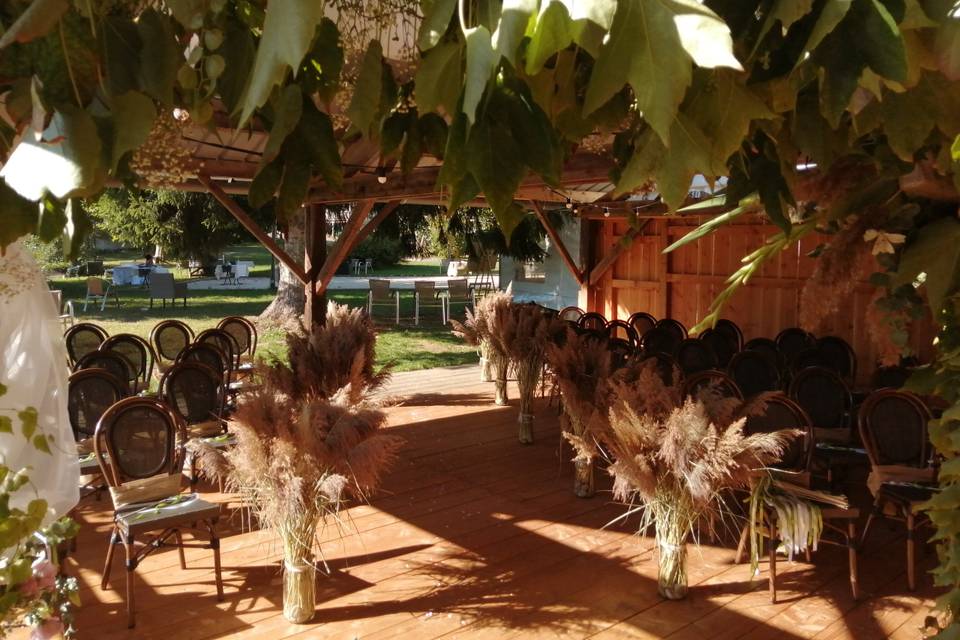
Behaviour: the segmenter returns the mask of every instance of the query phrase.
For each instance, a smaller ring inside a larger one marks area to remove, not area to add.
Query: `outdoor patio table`
[[[112,281],[114,285],[138,285],[143,284],[142,280],[139,276],[139,270],[144,265],[132,264],[125,264],[114,267],[112,272],[113,276]],[[169,273],[169,269],[155,265],[151,270],[156,273]]]

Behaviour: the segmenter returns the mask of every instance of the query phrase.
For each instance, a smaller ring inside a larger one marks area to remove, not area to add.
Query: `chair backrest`
[[[154,362],[153,350],[149,343],[139,336],[132,334],[117,334],[108,338],[100,347],[99,351],[112,351],[118,353],[127,359],[135,368],[137,377],[144,382],[149,381],[152,375]]]
[[[447,281],[448,291],[451,300],[469,300],[470,297],[468,281],[466,278],[459,278],[457,279],[451,279]]]
[[[793,327],[782,330],[776,337],[775,340],[783,363],[789,365],[799,353],[805,349],[815,346],[815,338],[808,332],[800,328]]]
[[[205,342],[194,342],[181,351],[177,358],[177,362],[189,361],[195,361],[203,363],[214,370],[219,372],[229,381],[230,374],[232,371],[232,364],[226,354],[217,347],[215,343]]]
[[[629,316],[627,321],[634,329],[637,332],[638,336],[642,338],[645,333],[656,326],[657,321],[654,316],[646,312],[636,312]]]
[[[105,370],[97,368],[82,369],[71,374],[68,381],[68,416],[75,439],[80,440],[94,435],[96,426],[104,412],[115,403],[127,396],[126,384]]]
[[[218,323],[217,328],[227,333],[232,337],[238,348],[240,354],[253,355],[256,348],[257,336],[256,329],[252,322],[240,316],[231,316],[225,318]]]
[[[895,365],[894,366],[878,367],[873,374],[871,381],[871,385],[874,390],[889,388],[890,389],[898,389],[902,387],[910,376],[910,372],[906,367]]]
[[[605,332],[607,321],[603,315],[597,312],[586,312],[578,320],[578,326],[585,329]]]
[[[747,399],[760,393],[778,390],[780,386],[779,370],[768,354],[757,350],[745,350],[734,355],[727,366],[727,373],[737,384]]]
[[[196,343],[209,343],[215,346],[228,357],[232,369],[239,359],[239,346],[231,335],[225,331],[216,328],[212,328],[199,332],[194,341]]]
[[[788,396],[800,405],[811,419],[813,427],[821,429],[841,429],[848,428],[848,416],[853,401],[847,386],[835,371],[822,367],[809,367],[796,373],[791,382]]]
[[[817,348],[824,360],[829,363],[830,367],[836,369],[845,380],[855,380],[857,371],[857,359],[854,350],[846,340],[837,336],[822,336],[817,341]]]
[[[192,329],[184,323],[178,320],[163,320],[153,327],[150,337],[151,342],[158,357],[168,361],[175,361],[182,350],[192,343],[194,337]]]
[[[185,424],[189,425],[212,421],[221,421],[223,414],[226,392],[222,374],[202,362],[190,360],[185,360],[176,364],[167,371],[161,379],[159,390],[159,397],[175,410]]]
[[[803,436],[792,439],[781,455],[779,461],[770,465],[776,468],[793,471],[808,471],[812,462],[814,449],[814,436],[811,421],[801,407],[780,391],[763,397],[764,405],[763,413],[747,415],[744,430],[745,435],[775,432],[784,429],[798,429],[804,432]]]
[[[174,282],[174,277],[172,273],[153,273],[149,280],[150,290],[150,296],[156,298],[176,298]]]
[[[74,367],[74,372],[92,368],[105,370],[123,383],[127,389],[131,388],[131,383],[136,381],[137,375],[135,366],[122,355],[113,351],[98,351],[87,354],[78,360]]]
[[[636,355],[636,348],[627,340],[620,338],[612,337],[607,340],[607,347],[611,354],[611,366],[614,370],[625,365],[629,359]]]
[[[748,351],[755,351],[764,355],[772,365],[778,370],[781,368],[782,361],[777,343],[772,339],[761,337],[748,340],[744,345],[743,350]]]
[[[434,281],[428,280],[415,280],[414,285],[416,294],[421,297],[421,305],[424,302],[423,297],[431,298],[436,294],[436,285]]]
[[[685,376],[704,371],[718,368],[718,358],[709,345],[697,338],[686,338],[679,343],[674,354]]]
[[[144,397],[130,397],[117,402],[106,411],[98,423],[94,440],[94,449],[109,487],[118,488],[131,481],[155,477],[180,475],[184,458],[185,429],[183,423],[171,408],[157,399]],[[152,498],[157,499],[164,496],[158,495]]]
[[[576,322],[585,314],[584,310],[576,306],[567,306],[559,311],[558,316],[561,320]]]
[[[101,278],[92,276],[87,278],[86,282],[87,284],[87,295],[99,296],[103,296],[106,290],[105,281]]]
[[[649,356],[655,353],[663,353],[672,356],[676,353],[677,348],[683,339],[676,336],[675,332],[667,328],[658,326],[647,331],[641,338],[641,347],[644,354]]]
[[[810,347],[803,350],[796,354],[789,363],[789,370],[794,373],[809,367],[824,367],[835,371],[841,373],[825,355],[821,351],[818,347]]]
[[[682,397],[696,396],[703,390],[710,387],[720,395],[729,398],[743,399],[743,395],[741,391],[733,380],[723,372],[714,370],[707,370],[698,372],[690,376],[685,378],[682,388]]]
[[[392,296],[390,286],[390,281],[386,279],[375,279],[371,278],[368,281],[372,297],[374,301],[392,301]]]
[[[638,349],[640,341],[638,335],[632,326],[623,320],[616,319],[608,322],[605,328],[606,333],[610,339],[620,339],[624,340],[630,345],[632,349]]]
[[[648,354],[641,352],[640,356],[644,361],[651,360],[655,361],[656,370],[663,383],[667,386],[672,386],[679,385],[683,378],[682,370],[674,357],[669,354],[658,352]]]
[[[656,325],[657,328],[661,328],[673,334],[677,342],[677,344],[688,337],[687,329],[683,324],[676,320],[671,318],[665,318],[658,321]]]
[[[927,426],[931,416],[925,405],[915,395],[890,389],[884,389],[873,393],[865,400],[858,413],[860,435],[872,465],[895,465],[923,468],[929,465],[929,444]]]
[[[719,319],[713,329],[723,336],[727,338],[730,343],[734,348],[734,352],[738,351],[743,348],[744,341],[743,332],[737,324],[731,320],[727,319]]]
[[[734,355],[739,351],[739,347],[726,335],[717,330],[708,328],[698,336],[701,341],[712,349],[717,358],[719,367],[726,367]]]
[[[64,338],[71,365],[75,365],[80,358],[97,350],[108,336],[107,332],[97,325],[90,323],[78,323],[67,329],[64,333]]]

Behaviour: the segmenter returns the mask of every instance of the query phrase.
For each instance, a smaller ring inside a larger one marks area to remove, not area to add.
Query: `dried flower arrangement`
[[[499,322],[507,317],[506,312],[512,304],[512,294],[509,287],[504,291],[489,292],[477,301],[475,311],[471,314],[468,309],[466,322],[451,321],[454,333],[462,338],[470,344],[479,344],[480,350],[494,372],[495,388],[495,403],[499,405],[507,405],[507,379],[509,364],[509,359],[499,343],[494,338],[500,331]]]
[[[290,621],[298,623],[309,621],[314,613],[315,552],[318,548],[317,528],[327,517],[335,517],[347,495],[362,499],[378,484],[383,472],[395,460],[401,439],[380,432],[386,417],[369,398],[370,391],[383,383],[389,373],[373,369],[374,332],[367,316],[330,303],[326,324],[308,337],[290,336],[290,364],[257,364],[263,385],[243,395],[229,425],[236,438],[236,446],[224,453],[206,446],[198,452],[206,471],[225,475],[228,488],[242,494],[262,524],[275,530],[282,541],[284,564],[284,615]]]
[[[519,423],[519,441],[524,444],[533,444],[533,399],[544,368],[547,348],[566,328],[557,318],[546,313],[542,307],[532,304],[512,304],[505,307],[497,307],[490,325],[495,330],[491,332],[491,342],[497,350],[507,355],[516,375],[520,398]]]
[[[749,487],[751,473],[778,457],[789,439],[797,433],[790,431],[744,436],[745,417],[733,420],[729,403],[708,407],[718,395],[703,392],[696,398],[681,399],[678,388],[664,385],[653,360],[629,365],[612,376],[608,389],[610,405],[609,420],[591,422],[590,434],[601,444],[612,460],[608,470],[614,479],[614,497],[630,504],[627,515],[640,513],[640,532],[654,526],[659,556],[659,593],[669,599],[684,598],[687,592],[686,565],[686,542],[691,539],[696,540],[696,524],[703,518],[718,514],[722,517],[722,494],[730,489]]]
[[[595,491],[594,462],[598,454],[594,438],[587,434],[595,420],[607,420],[607,402],[600,396],[605,393],[608,380],[612,373],[611,354],[605,342],[579,335],[567,327],[564,341],[548,345],[546,354],[547,360],[561,394],[563,411],[561,418],[563,436],[574,445],[576,453],[574,460],[574,493],[580,497],[591,497]]]
[[[453,328],[452,333],[463,340],[467,344],[476,347],[480,363],[480,378],[481,382],[489,382],[493,380],[493,376],[491,372],[492,367],[488,358],[488,342],[482,338],[477,328],[478,322],[482,321],[468,306],[465,310],[466,319],[462,322],[453,319],[449,320]]]

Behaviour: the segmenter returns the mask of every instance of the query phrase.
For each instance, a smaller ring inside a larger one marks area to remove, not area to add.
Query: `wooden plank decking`
[[[391,429],[406,440],[401,459],[371,504],[350,507],[340,528],[331,526],[322,534],[330,575],[317,579],[318,612],[312,625],[291,625],[282,618],[279,549],[268,533],[243,531],[234,499],[202,486],[205,497],[225,504],[221,526],[225,602],[216,602],[210,551],[187,550],[188,570],[181,570],[175,550],[164,550],[146,559],[138,570],[136,630],[125,629],[122,562],[117,559],[110,590],[98,588],[110,518],[106,501],[84,500],[75,515],[82,524],[78,553],[67,562],[82,581],[79,638],[192,638],[460,638],[563,637],[634,638],[917,638],[935,593],[924,571],[918,592],[907,592],[902,535],[880,524],[861,557],[862,601],[854,603],[848,589],[845,550],[824,547],[814,555],[812,564],[779,562],[779,603],[770,605],[764,565],[758,579],[751,581],[747,565],[732,565],[732,544],[691,549],[689,564],[691,592],[686,602],[666,602],[656,595],[656,565],[649,540],[632,535],[633,522],[603,527],[622,512],[605,491],[589,501],[573,497],[570,466],[560,464],[557,413],[544,405],[538,409],[535,445],[526,447],[517,444],[516,407],[494,407],[491,384],[480,384],[475,366],[398,374],[387,393],[408,398],[404,404],[389,409]],[[935,564],[932,552],[921,558],[924,570]]]

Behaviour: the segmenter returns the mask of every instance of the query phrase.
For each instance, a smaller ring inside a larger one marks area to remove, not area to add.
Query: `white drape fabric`
[[[14,495],[11,506],[21,506],[37,496],[44,498],[49,506],[48,520],[65,515],[79,500],[79,463],[67,412],[68,374],[66,355],[58,313],[45,280],[32,256],[20,243],[9,245],[0,259],[0,382],[8,387],[6,395],[0,397],[2,415],[12,417],[14,433],[0,433],[0,454],[7,465],[16,470],[28,466],[31,485]],[[30,407],[38,411],[38,431],[53,438],[50,454],[40,451],[23,437],[16,413]]]

